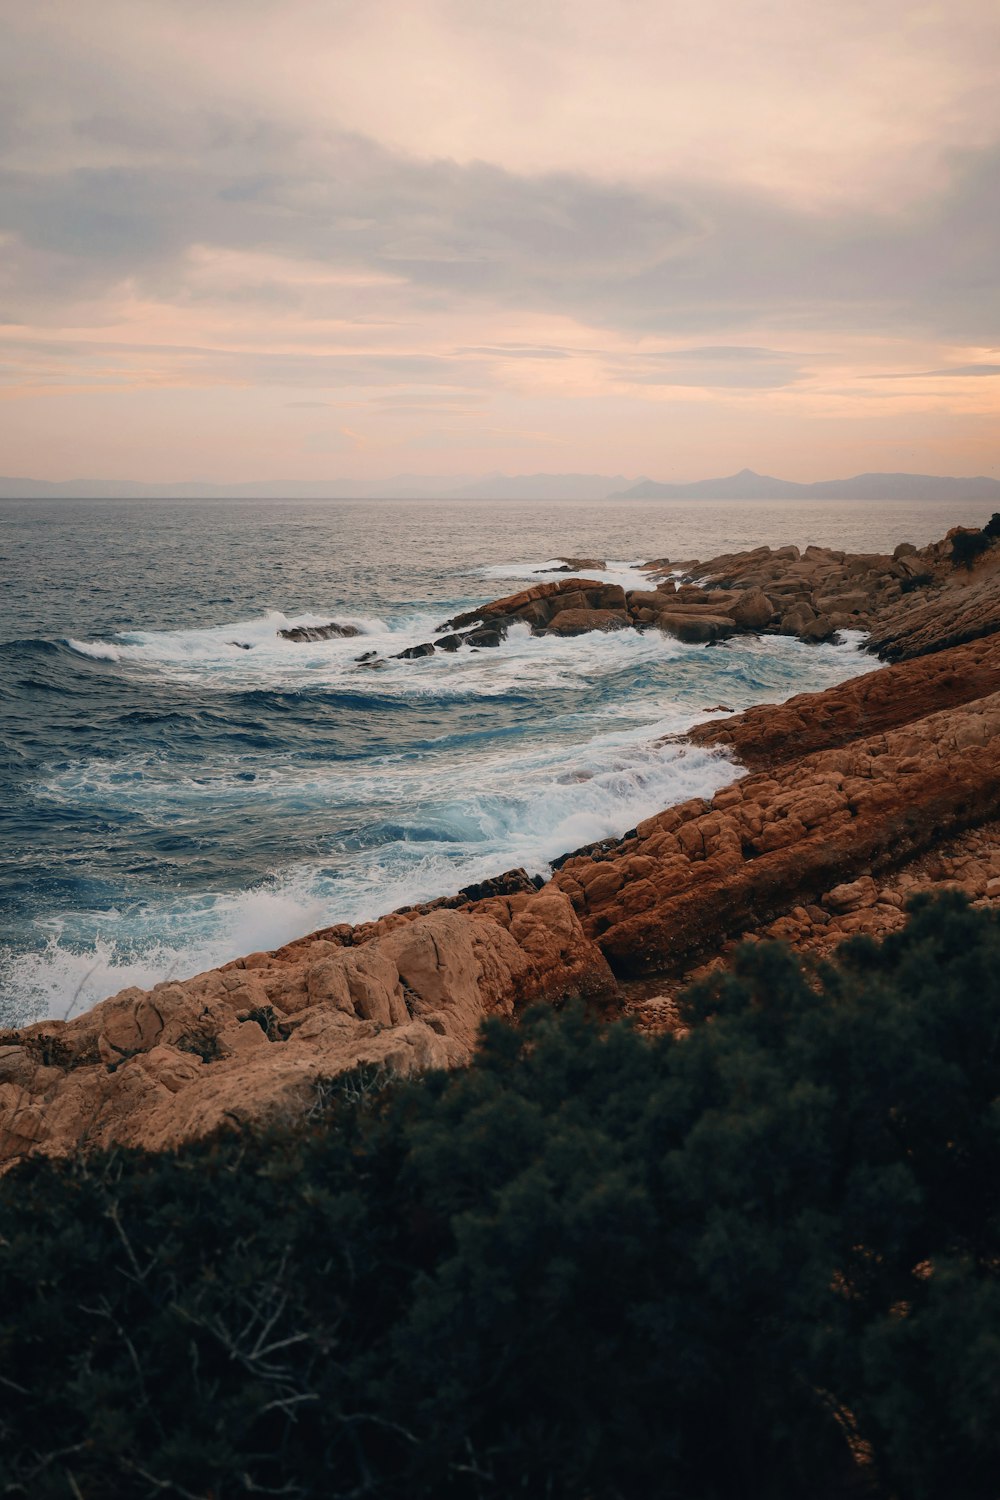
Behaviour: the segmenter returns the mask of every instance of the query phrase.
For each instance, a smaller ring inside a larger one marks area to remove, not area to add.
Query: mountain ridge
[[[939,476],[901,472],[869,472],[845,478],[802,483],[743,469],[732,475],[683,483],[663,483],[644,478],[630,484],[625,476],[578,473],[491,474],[479,476],[425,476],[406,474],[383,480],[278,481],[268,480],[226,484],[195,480],[167,483],[95,479],[52,481],[0,476],[0,500],[108,499],[156,500],[239,499],[274,500],[589,500],[676,499],[681,500],[816,499],[996,501],[1000,507],[1000,481],[986,476]]]
[[[730,476],[681,484],[674,484],[645,480],[626,490],[614,493],[610,499],[777,499],[786,498],[819,499],[823,498],[877,500],[900,499],[970,500],[975,499],[1000,500],[1000,481],[984,476],[967,477],[939,476],[898,472],[870,472],[846,478],[805,483],[785,480],[744,469]]]

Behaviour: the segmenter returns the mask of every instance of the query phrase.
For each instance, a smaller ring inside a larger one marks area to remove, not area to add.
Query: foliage
[[[934,574],[928,570],[905,576],[899,580],[901,593],[906,594],[928,586],[934,581]]]
[[[660,1495],[687,1500],[794,1500],[869,1495],[888,1500],[993,1500],[997,1492],[1000,1377],[1000,920],[953,897],[916,907],[906,930],[879,946],[859,939],[813,976],[777,944],[743,948],[733,971],[697,986],[684,1000],[691,1035],[648,1042],[621,1025],[602,1030],[578,1012],[532,1012],[518,1029],[491,1022],[474,1066],[401,1085],[373,1075],[330,1085],[309,1118],[278,1130],[224,1134],[160,1156],[118,1152],[62,1163],[29,1162],[0,1182],[0,1494],[74,1500],[267,1495],[465,1500],[521,1496],[602,1500]]]
[[[984,530],[965,530],[956,532],[952,537],[952,560],[955,567],[962,566],[970,570],[977,559],[990,547],[993,533],[988,533]]]
[[[1000,536],[1000,513],[994,513],[983,528],[983,533],[993,541]]]

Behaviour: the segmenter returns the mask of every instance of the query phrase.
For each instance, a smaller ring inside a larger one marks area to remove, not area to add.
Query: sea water
[[[189,975],[248,951],[271,948],[326,923],[363,920],[519,866],[544,876],[553,857],[593,840],[621,833],[668,804],[711,793],[739,773],[724,753],[684,744],[681,731],[707,716],[822,688],[874,666],[857,634],[814,648],[790,639],[741,637],[714,648],[684,645],[655,631],[541,639],[516,626],[502,647],[396,661],[393,654],[427,639],[450,614],[549,577],[560,554],[604,557],[609,567],[586,576],[643,587],[636,562],[665,555],[679,559],[788,540],[872,551],[940,536],[951,524],[985,521],[974,506],[808,502],[69,502],[0,502],[0,1023],[78,1010],[126,986]],[[282,639],[279,629],[334,620],[357,627],[359,636],[303,644]],[[387,661],[379,671],[356,659],[366,651]]]

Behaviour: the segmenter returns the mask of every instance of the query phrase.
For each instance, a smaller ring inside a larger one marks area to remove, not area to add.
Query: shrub
[[[963,566],[970,571],[975,561],[990,547],[991,539],[982,529],[978,531],[958,531],[952,538],[952,561],[955,566]]]
[[[934,576],[929,570],[915,574],[906,576],[900,579],[900,590],[904,594],[926,587],[933,582]]]
[[[220,1135],[162,1155],[114,1152],[65,1163],[29,1162],[0,1182],[0,1493],[85,1500],[160,1495],[222,1499],[257,1494],[483,1500],[511,1496],[619,1500],[656,1494],[689,1500],[869,1496],[885,1500],[993,1500],[996,1494],[1000,1225],[1000,920],[952,897],[916,908],[906,929],[880,946],[859,939],[813,976],[777,944],[742,949],[733,970],[697,986],[683,1001],[691,1035],[648,1042],[621,1025],[602,1030],[577,1011],[530,1013],[518,1030],[493,1021],[472,1067],[404,1084],[371,1077],[326,1090],[322,1106],[294,1127]]]
[[[992,540],[1000,537],[1000,513],[994,513],[983,528],[983,534]]]

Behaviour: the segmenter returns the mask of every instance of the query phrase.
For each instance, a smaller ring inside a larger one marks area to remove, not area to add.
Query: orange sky
[[[366,0],[39,0],[8,11],[0,79],[0,470],[33,478],[294,479],[573,470],[685,479],[750,467],[802,480],[876,469],[1000,474],[1000,15],[993,0],[838,0],[688,0]]]

